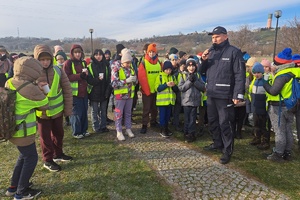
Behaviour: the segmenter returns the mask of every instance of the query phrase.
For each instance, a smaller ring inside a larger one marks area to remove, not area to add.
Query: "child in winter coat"
[[[169,61],[165,61],[163,65],[163,70],[156,78],[155,85],[155,89],[157,92],[156,101],[156,105],[159,109],[159,115],[160,129],[161,129],[160,133],[162,137],[168,137],[172,135],[172,134],[168,128],[168,121],[169,123],[172,108],[175,104],[176,94],[174,93],[178,91],[178,88],[176,84],[177,82],[175,76],[171,75],[173,66],[171,62]]]
[[[131,68],[132,58],[131,53],[129,49],[125,48],[121,51],[121,60],[117,60],[112,63],[111,68],[112,66],[111,79],[111,83],[114,90],[115,100],[115,108],[114,112],[115,118],[115,125],[117,133],[117,139],[121,141],[126,140],[122,132],[122,120],[124,114],[124,121],[126,129],[126,133],[130,138],[134,137],[134,134],[132,133],[131,126],[132,125],[131,121],[132,105],[134,93],[134,87],[136,83],[137,79],[134,69]]]
[[[16,116],[16,125],[18,125],[18,131],[14,134],[10,140],[17,148],[20,153],[14,168],[11,180],[11,185],[6,192],[6,196],[14,196],[14,199],[33,199],[42,192],[36,189],[31,189],[32,184],[30,180],[36,167],[38,160],[38,155],[35,142],[35,135],[37,131],[35,110],[46,110],[48,107],[48,99],[41,90],[43,83],[34,84],[42,74],[42,66],[39,61],[38,61],[33,58],[25,56],[16,60],[14,66],[14,76],[6,82],[6,87],[15,90],[19,88],[23,85],[23,88],[19,89],[16,94],[15,114]]]
[[[196,123],[197,107],[199,107],[201,98],[201,92],[205,92],[205,85],[200,76],[197,72],[196,67],[197,69],[197,65],[195,59],[191,58],[189,58],[186,62],[187,72],[181,76],[178,87],[181,92],[181,98],[182,102],[181,102],[184,109],[184,133],[185,141],[188,142],[192,142],[196,140],[195,134],[196,132]]]

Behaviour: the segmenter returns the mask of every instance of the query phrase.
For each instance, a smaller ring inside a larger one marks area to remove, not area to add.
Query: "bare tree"
[[[300,19],[295,16],[293,20],[289,21],[288,21],[287,25],[283,26],[280,30],[278,34],[279,37],[278,42],[281,49],[286,48],[284,47],[289,47],[296,53],[300,53]]]
[[[244,25],[240,27],[238,31],[234,32],[231,31],[227,34],[229,34],[229,39],[231,44],[239,48],[243,51],[246,51],[250,53],[253,53],[257,51],[256,46],[255,36],[254,32],[252,32],[249,25]]]

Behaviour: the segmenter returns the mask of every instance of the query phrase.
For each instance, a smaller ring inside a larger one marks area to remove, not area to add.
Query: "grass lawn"
[[[67,163],[61,163],[63,171],[53,173],[43,168],[41,158],[38,137],[36,141],[39,155],[39,161],[32,179],[36,188],[43,189],[39,199],[122,199],[139,199],[156,200],[173,199],[176,188],[172,188],[163,181],[156,172],[151,169],[144,161],[139,158],[135,157],[132,151],[120,146],[116,139],[114,125],[108,127],[113,131],[105,134],[93,134],[89,137],[80,140],[72,138],[70,127],[65,127],[64,149],[65,153],[74,157],[74,161]],[[300,174],[299,172],[300,160],[299,152],[295,144],[293,155],[293,161],[282,163],[273,163],[265,159],[265,154],[270,153],[271,150],[262,151],[248,144],[252,138],[251,134],[252,128],[246,127],[246,130],[242,132],[243,139],[235,140],[235,146],[234,153],[228,167],[238,170],[241,173],[283,193],[294,199],[300,199]],[[9,142],[0,143],[1,158],[0,171],[0,199],[12,199],[4,196],[6,189],[10,183],[10,179],[14,165],[18,155],[17,149]],[[195,142],[191,144],[192,148],[205,154],[218,161],[221,155],[220,153],[211,153],[203,151],[203,147],[211,143],[211,138],[206,129],[206,133]],[[134,121],[141,122],[141,112],[139,107],[139,111],[135,111]],[[176,131],[173,137],[183,141],[182,133]],[[274,147],[274,135],[272,135],[271,142]]]

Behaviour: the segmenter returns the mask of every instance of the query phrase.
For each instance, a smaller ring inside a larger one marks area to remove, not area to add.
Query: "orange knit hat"
[[[151,51],[155,52],[156,53],[157,53],[156,44],[155,43],[151,43],[151,45],[150,43],[147,49],[147,53]]]

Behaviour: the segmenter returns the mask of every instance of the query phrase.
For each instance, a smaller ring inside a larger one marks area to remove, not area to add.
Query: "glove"
[[[135,76],[131,76],[126,79],[126,83],[131,83],[136,81],[136,77]]]
[[[265,81],[268,81],[270,76],[269,74],[264,74],[264,77],[263,77]]]
[[[190,74],[189,79],[191,82],[195,82],[196,78],[195,78],[194,74]]]
[[[80,78],[86,80],[87,78],[87,77],[86,73],[82,72],[81,74],[80,72]]]

